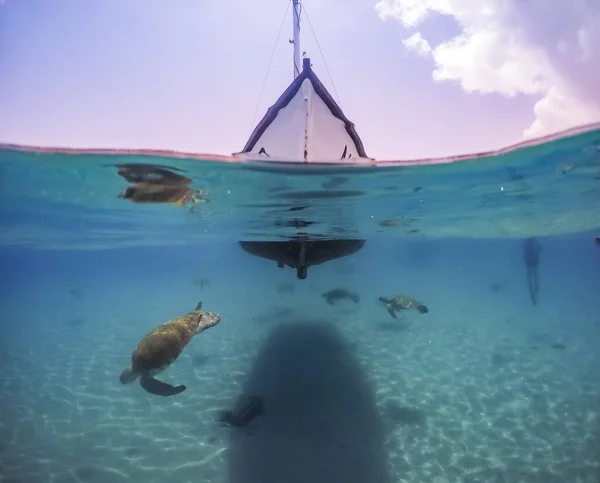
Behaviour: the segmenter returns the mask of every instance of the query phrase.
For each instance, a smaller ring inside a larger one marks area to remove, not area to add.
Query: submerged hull
[[[287,241],[275,242],[253,241],[240,241],[239,243],[243,250],[252,255],[278,262],[277,266],[281,268],[287,266],[296,270],[298,280],[307,278],[308,267],[321,264],[329,261],[354,254],[364,247],[365,239],[333,239],[329,240],[311,239],[301,236]]]

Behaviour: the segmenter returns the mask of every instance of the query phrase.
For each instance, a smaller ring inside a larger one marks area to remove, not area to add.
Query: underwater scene
[[[351,168],[347,167],[226,164],[215,161],[133,154],[33,152],[6,146],[0,150],[1,337],[0,342],[0,483],[200,482],[223,483],[565,483],[599,483],[600,472],[600,130],[595,131],[492,157],[442,165]]]

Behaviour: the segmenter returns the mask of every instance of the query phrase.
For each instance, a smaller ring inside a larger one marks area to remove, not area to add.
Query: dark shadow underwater
[[[333,325],[319,322],[283,324],[273,330],[256,358],[243,389],[243,395],[258,396],[264,401],[264,413],[244,428],[232,428],[227,461],[231,483],[267,483],[298,482],[391,483],[385,441],[385,428],[376,404],[374,392],[350,346]]]

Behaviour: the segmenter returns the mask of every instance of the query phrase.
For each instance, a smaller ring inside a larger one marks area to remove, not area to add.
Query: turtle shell
[[[202,315],[202,311],[195,311],[171,320],[154,329],[141,340],[133,352],[132,357],[132,367],[135,372],[150,372],[154,374],[160,372],[168,367],[174,362],[191,339],[195,334]]]
[[[421,305],[417,300],[409,296],[403,295],[395,295],[390,298],[390,301],[394,307],[401,309],[411,309],[416,308]]]

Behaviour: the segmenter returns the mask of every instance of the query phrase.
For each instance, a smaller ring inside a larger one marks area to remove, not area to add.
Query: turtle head
[[[128,384],[133,382],[140,377],[140,374],[136,371],[134,371],[131,365],[125,369],[121,374],[120,376],[120,380],[121,384]]]
[[[207,195],[206,191],[198,189],[191,189],[189,194],[190,200],[193,203],[204,203],[209,201],[207,197]]]
[[[386,305],[390,303],[390,299],[389,298],[384,296],[379,296],[381,297],[378,297],[379,302]]]
[[[196,334],[203,331],[216,325],[220,322],[221,316],[214,312],[202,312],[200,321],[196,330]]]
[[[118,197],[122,199],[131,199],[135,194],[135,188],[131,186],[129,186],[121,191]]]

